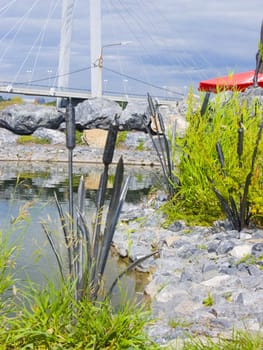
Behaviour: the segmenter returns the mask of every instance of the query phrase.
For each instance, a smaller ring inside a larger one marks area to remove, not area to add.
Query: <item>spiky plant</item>
[[[171,153],[171,149],[166,133],[165,127],[162,116],[160,112],[157,104],[153,102],[153,100],[149,93],[147,95],[150,114],[152,121],[157,137],[158,138],[154,140],[151,128],[144,122],[145,128],[152,141],[153,146],[156,152],[160,162],[162,170],[167,191],[170,197],[171,197],[175,194],[177,185],[178,185],[178,180],[174,174],[174,166],[172,160]]]
[[[78,200],[75,210],[77,218],[75,226],[71,216],[65,214],[55,194],[55,199],[63,231],[68,254],[68,270],[72,283],[76,281],[75,296],[75,300],[82,300],[85,296],[92,300],[97,299],[110,250],[115,230],[126,195],[128,189],[129,177],[124,181],[124,166],[122,156],[119,160],[116,169],[112,193],[104,226],[102,221],[103,215],[106,190],[108,179],[108,170],[109,166],[112,162],[118,130],[118,126],[117,117],[114,122],[110,127],[108,133],[103,156],[104,170],[101,175],[96,202],[96,211],[94,223],[89,224],[88,219],[85,213],[85,194],[84,179],[82,176],[78,188]],[[57,248],[51,232],[43,223],[43,227],[57,260],[60,272],[64,281],[66,280],[64,269],[65,264]],[[155,252],[134,262],[131,266],[128,266],[127,271],[156,253]],[[122,272],[117,278],[109,290],[110,294],[117,281],[126,272]],[[92,232],[89,228],[92,227]]]
[[[180,154],[180,162],[175,170],[180,182],[176,193],[169,203],[164,208],[169,222],[180,219],[186,220],[189,224],[208,225],[212,224],[215,220],[228,218],[233,228],[240,230],[251,223],[254,207],[262,213],[262,183],[261,179],[263,151],[262,134],[262,107],[256,98],[252,99],[249,95],[243,96],[236,92],[222,102],[222,95],[215,96],[202,116],[199,111],[193,111],[191,103],[191,96],[189,96],[187,118],[189,125],[183,138],[177,140],[177,147]]]

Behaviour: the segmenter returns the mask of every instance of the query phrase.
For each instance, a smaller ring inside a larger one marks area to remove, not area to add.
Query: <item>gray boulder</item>
[[[6,129],[2,128],[0,128],[0,145],[7,144],[16,144],[18,136],[19,135],[16,135],[10,131]]]
[[[65,144],[66,140],[65,139],[65,133],[61,132],[62,131],[48,129],[44,128],[40,127],[42,128],[38,128],[33,134],[33,136],[38,137],[43,139],[47,139],[51,144]]]
[[[115,116],[119,116],[122,110],[120,106],[116,102],[103,98],[93,98],[78,104],[75,109],[75,113],[76,127],[81,130],[88,129],[93,129],[98,128],[107,130],[114,120]]]
[[[64,119],[63,113],[57,111],[55,107],[38,105],[30,104],[15,104],[5,109],[0,112],[0,127],[10,130],[16,134],[24,135],[31,134],[39,127],[43,127],[51,129],[57,129]]]
[[[150,124],[150,115],[147,102],[141,101],[143,102],[129,102],[124,110],[121,114],[119,121],[120,127],[118,127],[122,130],[131,130],[146,131],[145,124],[148,125]]]

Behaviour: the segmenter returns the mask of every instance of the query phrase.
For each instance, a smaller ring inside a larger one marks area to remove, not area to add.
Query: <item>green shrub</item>
[[[247,217],[255,212],[256,207],[258,213],[263,213],[262,186],[262,171],[263,147],[259,132],[262,121],[262,112],[255,102],[248,103],[245,99],[242,103],[238,93],[234,93],[227,103],[222,103],[221,95],[216,95],[208,110],[202,117],[199,111],[193,112],[192,95],[189,96],[187,118],[189,125],[183,138],[176,140],[176,153],[180,155],[180,160],[177,166],[176,176],[179,178],[180,184],[174,197],[164,208],[169,222],[179,219],[184,219],[190,224],[210,225],[214,221],[227,216],[215,193],[215,189],[228,202],[230,206],[234,203],[239,214],[245,196],[244,189],[248,185],[247,201],[246,205]],[[220,161],[218,146],[219,145],[223,155],[223,165]],[[239,137],[241,129],[243,136],[241,145]],[[246,185],[249,176],[251,181]],[[255,158],[255,149],[257,145],[257,150]],[[258,139],[259,143],[256,145]]]

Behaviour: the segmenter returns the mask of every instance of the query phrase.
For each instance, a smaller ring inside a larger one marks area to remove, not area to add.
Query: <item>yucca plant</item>
[[[263,127],[263,122],[259,126],[258,133],[256,138],[249,171],[243,183],[238,184],[240,188],[239,196],[235,199],[231,192],[231,189],[229,189],[229,195],[227,199],[215,188],[211,179],[209,179],[212,185],[212,189],[217,197],[223,210],[225,213],[233,228],[239,231],[241,231],[244,227],[249,225],[250,220],[251,216],[251,211],[249,197],[249,192],[255,168],[259,144],[261,140]],[[244,138],[244,133],[243,120],[242,115],[239,124],[238,132],[237,151],[238,162],[240,170],[242,169],[243,159],[242,161]],[[217,142],[216,149],[221,167],[223,171],[224,179],[227,175],[224,169],[225,169],[224,155],[222,149],[220,142]]]
[[[63,210],[55,194],[55,199],[58,210],[63,231],[68,254],[68,270],[72,283],[76,280],[75,296],[76,300],[82,300],[85,296],[94,301],[97,299],[110,250],[115,230],[125,198],[128,189],[129,177],[124,181],[124,166],[122,156],[119,160],[116,169],[112,193],[104,225],[103,222],[105,206],[105,197],[108,178],[108,170],[109,166],[112,162],[118,130],[118,119],[116,115],[115,121],[110,127],[108,133],[103,156],[104,170],[101,176],[96,201],[96,212],[94,222],[87,220],[85,212],[85,190],[83,177],[81,178],[78,189],[78,202],[75,209],[77,219],[75,224],[73,215],[66,215]],[[57,248],[50,230],[43,223],[43,227],[55,255],[64,282],[66,278],[64,271],[65,262]],[[158,252],[154,252],[133,263],[133,267]],[[114,282],[109,291],[110,294],[117,281],[123,274],[122,272]],[[131,270],[131,265],[127,270]]]

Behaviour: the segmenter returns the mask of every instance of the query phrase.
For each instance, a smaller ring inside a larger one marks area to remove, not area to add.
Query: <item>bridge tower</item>
[[[59,66],[58,67],[58,80],[57,84],[59,89],[61,90],[68,87],[70,67],[71,40],[72,38],[73,17],[73,13],[75,0],[63,0],[62,7],[61,29],[60,38]],[[59,107],[62,99],[57,99],[57,107]]]
[[[90,49],[91,71],[91,95],[94,97],[102,97],[102,81],[100,65],[100,60],[102,47],[101,32],[101,0],[90,0]]]

